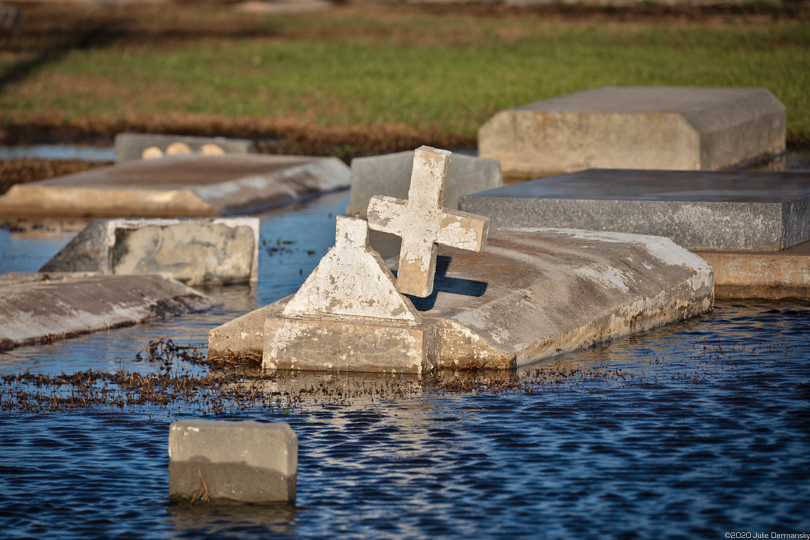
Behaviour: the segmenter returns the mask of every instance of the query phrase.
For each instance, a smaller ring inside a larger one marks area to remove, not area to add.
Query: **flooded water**
[[[209,328],[295,291],[334,241],[334,216],[345,211],[348,195],[341,193],[262,215],[262,249],[259,286],[206,291],[224,303],[214,311],[0,354],[0,453],[0,536],[5,537],[401,537],[610,537],[725,538],[725,533],[810,534],[810,302],[717,302],[715,313],[507,374],[442,374],[438,379],[309,375],[260,383],[287,391],[287,403],[277,406],[220,396],[224,409],[216,416],[193,401],[176,400],[167,405],[101,406],[51,412],[44,405],[20,406],[19,384],[10,377],[24,373],[69,374],[85,370],[150,373],[162,367],[135,358],[148,342],[165,335],[180,343],[204,346]],[[299,436],[298,498],[295,505],[180,505],[168,501],[168,428],[172,420],[193,417],[285,421]],[[0,233],[0,271],[36,271],[70,236]],[[202,375],[206,368],[176,364],[172,368]],[[245,384],[259,376],[247,369],[233,385]],[[374,385],[376,394],[354,391]]]

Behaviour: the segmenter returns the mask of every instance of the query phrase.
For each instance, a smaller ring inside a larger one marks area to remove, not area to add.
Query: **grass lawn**
[[[794,143],[810,142],[810,19],[751,16],[738,19],[703,17],[699,21],[665,16],[618,21],[608,16],[566,17],[535,11],[509,11],[499,15],[467,13],[461,8],[431,14],[429,9],[410,6],[346,5],[327,13],[283,17],[237,14],[229,4],[205,4],[184,19],[182,11],[158,17],[159,6],[88,11],[58,32],[48,31],[48,21],[59,16],[40,10],[0,42],[0,115],[8,133],[28,124],[49,130],[81,128],[88,132],[142,127],[172,132],[220,131],[230,135],[271,136],[293,132],[303,139],[320,137],[337,146],[349,144],[354,136],[360,146],[410,145],[418,139],[441,144],[474,144],[477,128],[498,110],[604,85],[664,85],[765,87],[788,107],[788,139]],[[184,4],[173,9],[195,9]]]

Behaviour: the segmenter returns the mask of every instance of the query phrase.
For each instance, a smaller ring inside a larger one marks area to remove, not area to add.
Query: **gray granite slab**
[[[491,217],[493,227],[520,228],[560,227],[664,236],[685,247],[695,249],[744,249],[777,251],[810,240],[810,174],[779,172],[704,172],[590,169],[585,171],[539,179],[462,197],[459,202],[461,210]]]

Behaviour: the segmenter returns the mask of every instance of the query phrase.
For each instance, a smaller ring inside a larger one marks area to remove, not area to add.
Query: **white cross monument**
[[[401,200],[385,196],[375,196],[371,198],[368,209],[369,228],[401,236],[402,242],[397,279],[397,288],[400,293],[423,297],[432,294],[438,244],[479,252],[485,243],[489,225],[489,218],[450,209],[443,206],[451,152],[423,146],[415,151],[413,168],[408,199]]]

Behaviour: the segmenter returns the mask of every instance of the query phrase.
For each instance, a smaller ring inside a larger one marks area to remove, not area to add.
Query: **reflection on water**
[[[721,537],[728,531],[807,532],[810,503],[810,303],[718,302],[715,313],[507,373],[448,373],[421,381],[412,377],[318,374],[293,374],[267,382],[268,392],[297,397],[296,407],[269,407],[223,396],[230,404],[219,417],[199,410],[193,402],[159,406],[93,408],[69,412],[25,412],[21,406],[0,413],[0,528],[4,537],[249,537],[284,536],[429,537]],[[25,371],[50,373],[124,369],[145,374],[160,367],[134,358],[149,340],[165,335],[179,343],[204,344],[210,327],[293,292],[334,242],[334,215],[346,208],[346,193],[302,204],[293,212],[277,211],[263,215],[259,286],[207,290],[224,304],[213,311],[0,354],[0,376]],[[168,426],[175,419],[199,417],[288,422],[300,438],[298,496],[295,506],[175,505],[168,500]],[[27,238],[9,254],[16,264],[35,266],[30,256],[47,259],[56,247],[43,239]],[[246,371],[229,386],[248,385],[257,372]],[[8,247],[9,235],[0,231],[0,246]]]

